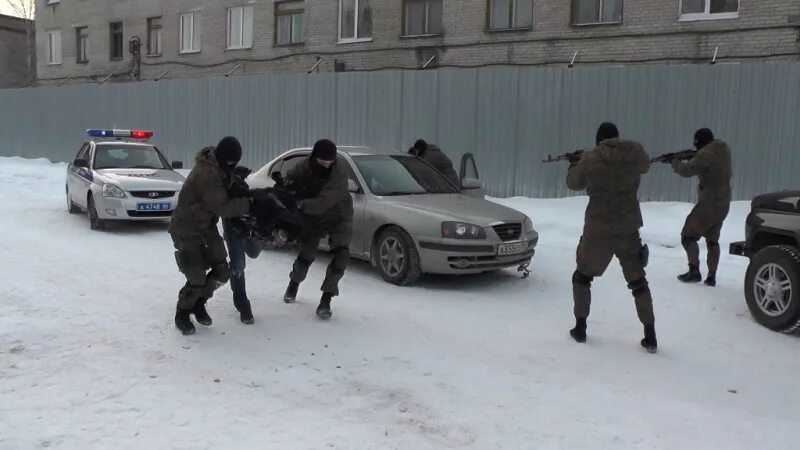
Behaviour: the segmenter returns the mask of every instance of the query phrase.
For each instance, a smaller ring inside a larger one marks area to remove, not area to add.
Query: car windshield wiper
[[[153,169],[155,170],[159,168],[147,165],[138,165],[136,166],[132,166],[129,168],[146,169]]]
[[[95,167],[94,170],[112,169],[118,169],[121,167],[113,166],[98,166],[100,167]]]

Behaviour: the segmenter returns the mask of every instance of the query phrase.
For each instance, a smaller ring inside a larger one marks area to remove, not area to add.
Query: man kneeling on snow
[[[198,322],[207,326],[213,322],[205,308],[206,303],[216,289],[226,283],[230,277],[226,249],[217,227],[219,217],[230,218],[245,215],[250,211],[252,201],[248,198],[231,198],[227,191],[232,171],[241,158],[242,150],[237,138],[225,137],[214,147],[206,147],[197,154],[195,167],[188,176],[181,191],[177,206],[172,215],[169,231],[174,242],[176,262],[187,281],[180,291],[175,316],[175,325],[185,335],[195,334],[195,328],[189,315],[194,314]]]

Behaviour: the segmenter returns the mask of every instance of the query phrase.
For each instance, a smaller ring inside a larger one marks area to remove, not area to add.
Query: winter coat
[[[422,159],[432,166],[460,189],[461,186],[459,178],[453,167],[451,160],[447,156],[437,145],[429,145],[428,147],[422,155]]]
[[[585,214],[584,235],[612,235],[638,232],[643,223],[637,194],[641,176],[649,171],[650,164],[648,155],[638,142],[615,139],[603,140],[595,149],[583,153],[581,160],[569,168],[566,182],[570,190],[578,191],[585,189],[590,198]]]
[[[348,174],[343,166],[337,161],[328,171],[315,164],[313,155],[303,163],[297,165],[288,171],[286,179],[290,187],[297,190],[301,194],[302,202],[301,210],[312,221],[330,231],[334,230],[342,236],[331,236],[332,240],[339,238],[343,241],[349,241],[352,233],[353,211],[353,202],[348,187]]]
[[[727,144],[718,140],[714,140],[700,150],[691,160],[684,162],[676,160],[672,162],[673,171],[684,177],[698,176],[698,191],[697,212],[705,217],[702,222],[708,222],[709,226],[722,221],[727,214],[731,200],[732,161],[731,151]]]
[[[248,214],[250,207],[250,201],[245,198],[230,198],[227,191],[230,183],[230,176],[220,167],[215,155],[214,147],[206,147],[196,155],[196,164],[188,176],[179,195],[177,207],[173,212],[168,231],[174,236],[185,238],[197,237],[208,233],[212,227],[215,231],[219,217],[228,218],[236,217]]]

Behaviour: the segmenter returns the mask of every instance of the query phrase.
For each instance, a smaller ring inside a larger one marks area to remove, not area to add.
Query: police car
[[[155,146],[147,142],[153,135],[152,131],[140,130],[118,130],[90,129],[86,132],[90,139],[82,145],[75,158],[66,169],[66,198],[68,212],[72,214],[88,212],[91,230],[104,230],[108,220],[152,220],[169,218],[176,205],[185,177],[174,170],[184,168],[181,161],[169,162]]]

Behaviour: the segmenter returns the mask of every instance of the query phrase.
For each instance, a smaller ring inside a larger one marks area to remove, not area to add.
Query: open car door
[[[462,156],[459,175],[459,179],[463,193],[467,195],[479,198],[485,198],[485,191],[482,186],[474,157],[470,152]]]

